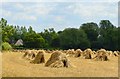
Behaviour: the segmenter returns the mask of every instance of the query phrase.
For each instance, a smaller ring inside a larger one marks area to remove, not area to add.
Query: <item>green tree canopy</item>
[[[94,48],[96,47],[96,43],[99,33],[99,28],[97,24],[92,22],[90,23],[85,23],[80,26],[80,29],[84,30],[87,35],[87,37],[90,42],[91,47]]]
[[[34,33],[26,33],[24,40],[24,46],[28,48],[43,48],[45,43],[44,37],[43,39],[42,36],[38,34]]]
[[[65,29],[61,34],[60,32],[60,44],[62,48],[68,49],[71,48],[69,49],[73,48],[75,49],[79,48],[84,49],[90,46],[89,42],[85,33],[83,30],[81,30],[74,28],[69,28]]]

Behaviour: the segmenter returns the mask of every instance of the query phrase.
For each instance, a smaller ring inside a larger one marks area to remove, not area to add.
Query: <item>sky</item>
[[[66,28],[72,27],[73,28],[79,28],[83,23],[94,22],[98,24],[99,26],[99,22],[102,20],[109,20],[114,24],[112,25],[118,26],[118,0],[105,0],[107,1],[102,0],[100,1],[96,0],[89,1],[91,0],[80,0],[82,1],[74,0],[75,1],[71,0],[68,1],[64,0],[60,0],[46,1],[48,0],[40,1],[36,0],[33,2],[27,1],[29,0],[24,1],[24,0],[19,1],[14,1],[14,2],[11,0],[4,0],[4,1],[0,3],[0,11],[1,9],[0,16],[1,18],[5,18],[7,20],[8,24],[14,25],[25,26],[28,28],[30,26],[32,26],[35,31],[38,32],[44,31],[44,29],[53,28],[57,31],[63,30]]]

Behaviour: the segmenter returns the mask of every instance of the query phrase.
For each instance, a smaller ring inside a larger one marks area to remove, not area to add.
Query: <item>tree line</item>
[[[90,48],[96,50],[102,48],[104,48],[108,50],[120,50],[120,42],[118,42],[120,38],[120,27],[117,27],[112,24],[109,20],[102,20],[99,22],[99,26],[97,23],[91,22],[82,24],[79,28],[66,28],[62,31],[55,32],[54,28],[44,29],[44,31],[39,33],[35,32],[32,27],[33,26],[29,26],[28,30],[25,26],[15,26],[7,24],[7,20],[6,20],[3,18],[1,18],[0,23],[0,34],[2,34],[2,43],[0,40],[0,45],[3,45],[1,44],[5,42],[9,43],[14,49],[16,47],[15,44],[17,40],[22,39],[23,41],[23,46],[20,47],[25,48],[48,49],[79,49],[77,48],[83,49]]]

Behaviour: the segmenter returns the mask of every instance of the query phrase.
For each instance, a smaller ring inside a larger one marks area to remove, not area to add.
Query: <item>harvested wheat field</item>
[[[109,61],[95,61],[91,59],[84,59],[77,57],[79,58],[69,57],[68,58],[70,62],[73,66],[71,67],[65,68],[67,67],[57,68],[45,67],[45,63],[37,64],[31,64],[29,60],[25,59],[22,58],[23,54],[24,53],[16,52],[4,52],[2,55],[2,77],[118,77],[118,57],[113,56],[113,57],[111,56]],[[45,62],[50,58],[51,54],[52,53],[46,53],[44,54],[45,58]]]

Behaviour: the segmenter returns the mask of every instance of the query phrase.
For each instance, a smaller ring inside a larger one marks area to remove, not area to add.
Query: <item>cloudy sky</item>
[[[0,14],[1,17],[5,18],[8,22],[8,24],[23,26],[26,26],[27,28],[30,26],[32,26],[35,31],[40,32],[44,30],[44,29],[51,28],[55,28],[56,31],[62,30],[65,28],[72,27],[79,28],[81,24],[88,22],[94,22],[98,24],[99,24],[100,20],[106,20],[106,19],[111,21],[114,25],[118,26],[118,1],[116,0],[114,2],[111,0],[105,1],[107,2],[101,1],[93,1],[91,2],[90,0],[80,1],[75,0],[74,3],[72,0],[67,2],[68,1],[63,0],[61,1],[59,0],[51,2],[43,0],[45,1],[43,2],[23,2],[25,1],[17,2],[11,2],[6,0],[4,0],[8,2],[2,2],[0,8],[2,14]]]

